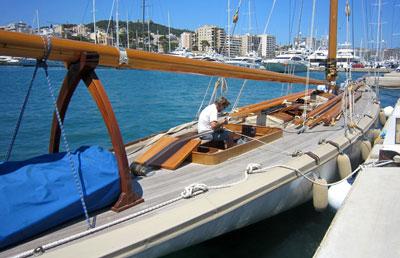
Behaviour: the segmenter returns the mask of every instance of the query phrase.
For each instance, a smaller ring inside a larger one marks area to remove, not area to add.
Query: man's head
[[[215,103],[217,107],[218,112],[220,112],[230,105],[230,102],[224,97],[220,97],[219,99],[215,101]]]

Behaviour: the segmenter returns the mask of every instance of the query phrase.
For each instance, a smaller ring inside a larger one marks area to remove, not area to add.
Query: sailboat
[[[36,58],[42,67],[47,59],[63,61],[68,64],[68,70],[59,93],[51,129],[48,162],[43,166],[50,169],[48,179],[60,170],[69,170],[68,163],[76,164],[81,173],[76,178],[79,193],[71,205],[75,210],[81,207],[83,211],[65,218],[71,207],[64,207],[32,222],[28,229],[19,228],[34,215],[49,211],[40,209],[52,199],[66,200],[72,193],[53,198],[53,189],[43,188],[7,195],[7,200],[3,199],[2,219],[7,219],[7,228],[18,227],[15,231],[0,234],[1,256],[27,257],[45,253],[56,257],[73,256],[82,257],[117,256],[157,257],[270,217],[310,200],[313,187],[320,177],[330,183],[338,178],[337,156],[347,154],[351,162],[358,163],[360,156],[360,143],[374,124],[380,111],[375,94],[361,82],[355,82],[342,93],[335,87],[335,44],[330,45],[328,81],[319,80],[261,70],[128,49],[122,50],[114,47],[10,32],[0,31],[0,55],[7,55]],[[316,85],[327,84],[332,92],[311,89],[235,109],[226,127],[235,137],[246,140],[229,147],[217,142],[205,142],[198,137],[196,122],[189,122],[156,135],[152,135],[126,144],[122,138],[116,118],[101,81],[95,72],[97,65],[130,69],[156,70],[265,81],[273,81]],[[111,152],[98,148],[80,149],[74,152],[58,153],[63,131],[63,122],[72,96],[81,79],[86,84],[104,119],[113,147]],[[0,176],[14,173],[16,167],[34,171],[36,165],[43,165],[37,158],[19,163],[5,162],[1,164]],[[331,0],[331,39],[336,39],[337,0]],[[97,181],[101,186],[93,190],[91,183]],[[33,210],[25,210],[28,203],[33,205]],[[22,209],[13,213],[8,207]],[[56,186],[65,186],[56,178]],[[95,178],[86,182],[89,173]],[[29,197],[25,192],[34,195],[38,200]],[[52,163],[60,161],[57,169]],[[130,173],[130,169],[134,170],[135,178]],[[346,113],[353,112],[349,117],[342,114]],[[86,220],[79,217],[84,212]]]

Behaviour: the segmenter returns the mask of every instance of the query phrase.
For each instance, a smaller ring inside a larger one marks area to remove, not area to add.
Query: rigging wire
[[[311,25],[310,38],[313,39],[314,25],[315,14],[315,10],[316,0],[313,0],[312,14],[311,21]],[[309,88],[309,82],[311,61],[309,58],[308,62],[306,79],[305,90],[305,91],[304,95],[306,96],[308,92]],[[302,117],[303,115],[303,125],[305,124],[307,115],[307,99],[305,102],[305,108],[304,106]]]
[[[15,126],[11,140],[5,157],[5,161],[8,161],[11,155],[13,147],[15,143],[16,138],[18,134],[19,130],[22,120],[30,95],[34,80],[35,80],[38,68],[39,68],[38,61],[35,66],[35,68],[26,94],[22,105],[20,111],[20,113]]]
[[[208,86],[204,95],[201,103],[196,114],[195,118],[196,120],[199,116],[204,104],[205,99],[208,94],[208,92],[210,88],[212,81],[214,78],[215,77],[211,77],[209,81]]]

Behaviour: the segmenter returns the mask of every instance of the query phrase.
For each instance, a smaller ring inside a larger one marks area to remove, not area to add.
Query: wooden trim
[[[258,141],[252,140],[246,143],[235,146],[225,150],[217,150],[213,148],[208,147],[211,151],[206,153],[198,151],[193,151],[191,157],[193,163],[208,165],[213,165],[218,164],[232,158],[249,151],[262,145],[261,141],[265,143],[271,142],[282,137],[282,130],[278,128],[270,128],[264,127],[266,133],[261,136],[257,136]],[[256,126],[256,132],[258,128],[262,128],[261,126]],[[261,133],[262,129],[259,129],[260,131]]]
[[[256,113],[261,112],[261,111],[281,104],[285,101],[293,101],[301,97],[305,97],[303,96],[308,95],[314,90],[309,90],[306,92],[299,92],[295,93],[285,96],[269,100],[255,104],[250,105],[240,108],[239,108],[238,112],[231,113],[231,117],[236,118],[244,117],[247,116],[252,113]]]
[[[225,64],[160,54],[130,49],[126,49],[128,60],[128,64],[119,64],[119,57],[120,53],[117,48],[110,46],[98,45],[92,43],[63,39],[55,37],[51,38],[52,50],[49,56],[49,60],[54,60],[63,61],[69,63],[75,62],[80,59],[81,52],[95,52],[99,54],[99,65],[112,67],[150,70],[154,70],[183,73],[189,73],[236,78],[266,81],[272,81],[307,84],[307,78],[258,69],[252,69]],[[20,57],[27,57],[39,59],[43,58],[44,52],[44,42],[41,36],[0,30],[0,55],[4,55]],[[309,79],[309,84],[326,84],[324,80]]]

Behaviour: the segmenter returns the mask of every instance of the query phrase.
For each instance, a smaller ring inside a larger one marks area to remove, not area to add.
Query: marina
[[[2,96],[10,96],[0,101],[1,115],[0,144],[7,150],[0,165],[0,186],[2,190],[0,218],[4,223],[0,230],[0,257],[29,257],[33,256],[66,257],[76,256],[165,257],[184,256],[196,247],[264,222],[277,220],[294,210],[312,206],[318,212],[327,211],[330,200],[328,186],[334,186],[365,167],[361,165],[372,142],[376,142],[376,129],[389,113],[389,108],[381,109],[384,102],[397,95],[386,90],[376,77],[371,84],[371,73],[389,72],[382,78],[397,79],[398,60],[383,61],[378,55],[378,45],[374,61],[365,62],[365,53],[358,56],[352,47],[337,48],[338,1],[331,0],[329,6],[329,38],[326,57],[311,58],[312,52],[298,38],[286,49],[275,50],[276,59],[266,59],[266,41],[271,39],[269,35],[262,35],[250,44],[258,51],[243,53],[234,46],[240,41],[234,36],[241,0],[232,18],[228,0],[228,33],[215,26],[205,25],[196,30],[197,51],[194,55],[185,49],[172,51],[170,20],[168,12],[168,37],[157,39],[157,48],[153,48],[149,21],[147,25],[147,39],[144,33],[131,41],[136,46],[131,49],[127,19],[125,43],[120,37],[118,4],[116,0],[116,36],[108,43],[108,27],[103,40],[100,36],[103,30],[96,26],[95,4],[93,0],[93,38],[82,41],[70,38],[41,33],[38,11],[36,13],[37,33],[16,32],[8,28],[0,30],[0,73],[3,79]],[[393,123],[389,130],[385,127],[380,138],[396,138],[398,125]],[[321,234],[312,241],[312,248],[298,253],[301,257],[311,256],[321,238]],[[349,40],[350,2],[346,1],[346,45]],[[327,250],[326,245],[340,240],[323,240],[316,256]],[[327,234],[328,238],[340,217],[344,208],[340,208]],[[203,32],[212,30],[216,41],[201,38]],[[322,227],[326,229],[333,216],[329,210]],[[315,0],[311,20],[311,39],[314,32]],[[363,177],[359,176],[351,189],[364,189],[357,186]],[[251,12],[249,0],[248,7],[250,32]],[[143,29],[146,6],[143,1]],[[20,21],[18,26],[30,28]],[[182,38],[191,33],[183,31]],[[163,40],[161,51],[158,40]],[[374,161],[379,167],[384,164]]]

